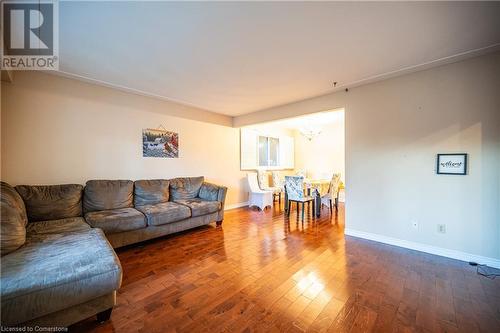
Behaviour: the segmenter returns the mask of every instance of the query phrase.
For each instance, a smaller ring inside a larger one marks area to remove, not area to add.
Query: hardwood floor
[[[265,212],[244,208],[227,212],[222,227],[209,226],[122,249],[117,251],[123,267],[124,277],[110,321],[99,325],[93,318],[73,326],[71,331],[82,332],[300,332],[500,332],[500,279],[492,280],[476,275],[475,269],[462,262],[351,237],[344,238],[344,210],[342,204],[338,213],[331,217],[326,207],[320,219],[307,218],[303,223],[298,220],[294,208],[290,217],[286,219],[280,207]]]

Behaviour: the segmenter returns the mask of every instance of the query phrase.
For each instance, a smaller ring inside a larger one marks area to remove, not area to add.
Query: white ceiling
[[[332,81],[347,85],[375,76],[500,43],[500,3],[466,2],[375,3],[347,2],[217,2],[176,2],[60,2],[60,71],[196,106],[219,113],[235,116],[319,95],[333,90]]]

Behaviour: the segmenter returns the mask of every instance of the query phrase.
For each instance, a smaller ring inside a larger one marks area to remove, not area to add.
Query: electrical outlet
[[[418,220],[416,218],[412,218],[411,220],[411,224],[414,229],[418,229]]]
[[[437,227],[437,229],[439,233],[444,233],[442,234],[446,233],[446,225],[444,224],[438,224]]]

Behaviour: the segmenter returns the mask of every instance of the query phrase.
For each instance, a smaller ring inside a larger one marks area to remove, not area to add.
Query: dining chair
[[[273,203],[273,191],[263,190],[259,187],[257,176],[257,173],[248,173],[247,178],[249,189],[249,207],[256,206],[263,210],[268,206],[272,207]]]
[[[277,171],[272,171],[272,180],[273,184],[272,189],[274,190],[273,193],[273,201],[277,195],[278,197],[279,204],[281,204],[281,195],[284,190],[284,186],[282,178],[280,177],[280,173]]]
[[[279,172],[277,171],[272,171],[272,177],[273,187],[277,187],[283,189],[284,183],[283,185],[283,180],[281,177]]]
[[[263,169],[257,169],[257,175],[258,183],[259,187],[263,190],[266,190],[269,186],[269,180],[268,173]]]
[[[257,173],[258,183],[261,190],[268,191],[272,191],[273,195],[273,203],[275,200],[277,196],[279,204],[281,204],[281,198],[282,188],[274,185],[274,177],[273,180],[273,186],[269,186],[269,176],[268,174],[265,170],[261,169],[257,169]]]
[[[338,210],[338,195],[340,183],[341,182],[340,177],[341,177],[340,173],[334,173],[330,182],[329,189],[327,193],[321,197],[321,202],[322,206],[323,204],[330,208],[330,212],[332,215],[333,211],[333,201],[335,201],[335,205],[337,212]]]
[[[304,219],[305,203],[307,203],[310,211],[311,211],[310,207],[310,203],[315,201],[312,196],[306,196],[304,193],[304,176],[285,176],[285,187],[287,198],[288,203],[287,212],[288,216],[290,215],[291,205],[292,202],[295,202],[297,207],[297,215],[299,212],[299,205],[302,204],[302,222]]]
[[[297,176],[299,176],[306,177],[307,173],[308,172],[304,169],[298,169],[295,174]]]

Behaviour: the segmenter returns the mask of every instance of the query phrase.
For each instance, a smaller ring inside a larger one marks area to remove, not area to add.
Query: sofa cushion
[[[173,201],[183,199],[192,199],[197,198],[202,184],[204,181],[204,177],[202,176],[200,177],[194,177],[176,178],[170,181],[170,194]]]
[[[35,223],[29,223],[27,227],[27,233],[28,237],[37,234],[50,234],[57,233],[80,232],[92,229],[85,221],[83,217],[73,217],[75,218],[70,218],[55,220],[44,221],[40,221]]]
[[[67,184],[63,185],[58,185],[36,186],[22,185],[14,187],[21,196],[25,202],[28,218],[30,222],[37,221],[61,219],[66,218],[82,216],[82,198],[83,186],[78,184]]]
[[[12,186],[4,182],[1,182],[0,192],[1,202],[1,208],[0,206],[1,215],[0,224],[1,228],[0,233],[0,252],[2,256],[15,250],[22,246],[25,242],[26,238],[26,234],[27,216],[24,203],[20,196]]]
[[[134,182],[134,206],[152,205],[169,201],[169,180],[161,180],[140,180]]]
[[[91,212],[85,214],[85,219],[88,224],[95,228],[100,228],[107,234],[115,233],[143,228],[147,226],[145,215],[133,208],[121,208],[119,209],[107,210]]]
[[[221,207],[221,203],[218,201],[209,201],[197,198],[193,199],[177,200],[175,202],[186,206],[190,208],[192,213],[193,217],[204,215],[217,212]]]
[[[25,246],[3,257],[1,263],[1,315],[2,325],[13,325],[21,323],[109,294],[120,287],[122,274],[119,260],[101,230],[97,229],[90,229],[83,232],[58,233],[39,235],[32,237],[28,236]]]
[[[129,180],[91,180],[86,183],[84,191],[83,208],[85,213],[95,211],[116,209],[132,207],[133,203],[133,182]]]
[[[219,188],[217,185],[204,182],[202,185],[198,196],[204,200],[217,201],[219,192]]]
[[[151,205],[137,206],[136,209],[142,212],[146,216],[148,225],[161,225],[178,221],[191,217],[191,211],[189,207],[173,202],[159,203],[161,204]]]

